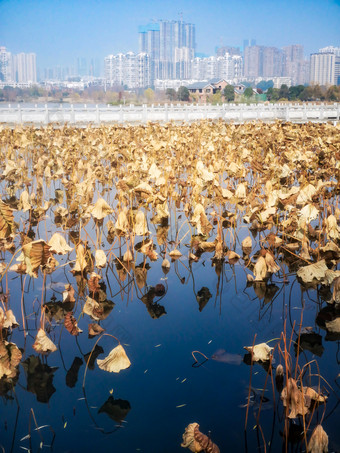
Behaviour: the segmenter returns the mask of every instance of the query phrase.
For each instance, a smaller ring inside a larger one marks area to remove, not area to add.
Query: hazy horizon
[[[154,20],[178,20],[182,17],[184,22],[194,23],[196,27],[196,51],[210,55],[214,54],[216,46],[226,45],[242,47],[244,39],[255,38],[258,45],[281,47],[292,44],[303,44],[306,56],[328,45],[340,46],[340,0],[279,1],[263,0],[257,2],[246,0],[241,3],[234,0],[230,0],[228,4],[220,0],[208,3],[201,0],[177,0],[162,3],[154,1],[142,2],[131,0],[123,2],[102,0],[96,1],[83,0],[83,1],[0,0],[0,44],[13,53],[26,52],[33,52],[37,54],[37,66],[41,68],[59,65],[72,65],[77,57],[98,58],[102,61],[106,55],[130,51],[138,52],[138,26],[146,24]]]

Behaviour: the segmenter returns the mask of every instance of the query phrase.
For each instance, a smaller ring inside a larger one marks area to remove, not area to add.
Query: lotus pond
[[[0,450],[4,452],[104,452],[134,453],[217,452],[340,451],[340,375],[339,371],[340,311],[340,127],[329,124],[251,123],[241,125],[206,121],[190,124],[156,124],[76,128],[68,126],[0,128],[1,165],[0,236],[0,393],[1,397]]]

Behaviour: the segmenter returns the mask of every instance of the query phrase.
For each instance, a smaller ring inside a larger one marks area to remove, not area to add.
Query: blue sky
[[[307,55],[327,45],[340,46],[340,0],[209,0],[167,0],[149,1],[127,0],[123,1],[105,0],[0,0],[0,45],[5,45],[12,53],[25,52],[36,52],[38,67],[73,64],[75,57],[96,57],[103,59],[107,54],[130,51],[138,51],[138,25],[146,24],[154,19],[178,20],[181,14],[185,22],[190,22],[196,25],[197,51],[213,55],[215,47],[221,44],[226,45],[242,46],[243,38],[255,38],[258,44],[280,47],[291,44],[303,44]]]

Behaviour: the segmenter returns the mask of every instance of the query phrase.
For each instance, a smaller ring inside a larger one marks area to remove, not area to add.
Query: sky
[[[179,20],[181,16],[184,22],[194,23],[196,27],[196,51],[210,55],[215,54],[215,47],[221,45],[242,46],[245,38],[254,38],[259,45],[281,47],[292,44],[303,44],[306,56],[327,45],[340,46],[340,0],[170,0],[147,1],[131,0],[0,0],[0,46],[5,46],[11,53],[32,52],[37,53],[37,65],[41,68],[58,65],[72,65],[77,57],[96,58],[103,60],[106,55],[130,51],[138,52],[138,26],[146,24],[154,20]]]

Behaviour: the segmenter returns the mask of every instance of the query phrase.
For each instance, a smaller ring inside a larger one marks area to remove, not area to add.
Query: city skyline
[[[32,0],[0,0],[0,14],[2,21],[0,32],[0,43],[13,53],[32,52],[37,53],[37,65],[41,70],[45,67],[59,65],[72,65],[77,57],[98,58],[103,61],[105,56],[122,52],[138,52],[138,27],[159,19],[174,21],[182,20],[187,23],[193,23],[196,27],[196,51],[214,56],[216,46],[233,46],[242,47],[244,39],[256,39],[257,44],[267,46],[282,47],[293,44],[303,44],[307,56],[328,45],[340,46],[340,34],[338,25],[340,21],[340,2],[333,0],[318,1],[313,0],[292,2],[287,0],[275,3],[275,9],[271,0],[263,0],[255,3],[247,0],[241,4],[232,0],[227,4],[218,0],[209,5],[200,0],[162,3],[151,1],[147,3],[129,0],[123,2],[100,0],[94,3],[87,0],[82,2],[61,0],[57,2]]]

